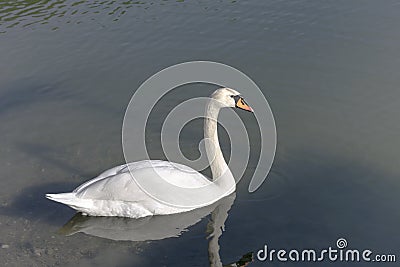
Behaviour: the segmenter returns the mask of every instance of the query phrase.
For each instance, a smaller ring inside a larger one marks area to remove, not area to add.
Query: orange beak
[[[236,107],[250,112],[253,112],[253,110],[245,101],[242,97],[238,96],[236,96],[235,99],[236,103]]]

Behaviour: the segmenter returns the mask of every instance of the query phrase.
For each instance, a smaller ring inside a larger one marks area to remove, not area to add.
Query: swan
[[[213,204],[205,201],[201,206],[182,206],[170,205],[154,198],[143,190],[132,177],[136,179],[144,179],[155,183],[159,183],[158,179],[162,179],[183,189],[181,195],[179,191],[173,194],[166,191],[167,196],[184,204],[188,196],[183,193],[185,188],[198,188],[207,186],[207,193],[215,195],[213,203],[234,192],[236,188],[236,182],[224,158],[219,144],[217,128],[218,115],[221,108],[235,107],[246,111],[253,112],[253,110],[246,102],[239,92],[230,88],[220,88],[212,93],[206,105],[204,125],[204,137],[207,156],[212,174],[212,180],[191,168],[181,164],[158,160],[145,160],[129,163],[112,168],[102,173],[97,177],[84,183],[71,192],[67,193],[46,194],[46,198],[66,205],[86,215],[95,216],[111,216],[137,218],[155,215],[165,215],[185,212]],[[161,191],[164,188],[156,188]]]

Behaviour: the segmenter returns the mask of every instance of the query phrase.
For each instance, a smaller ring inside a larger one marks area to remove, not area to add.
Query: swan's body
[[[104,172],[97,177],[84,183],[78,187],[71,193],[51,194],[47,194],[46,197],[52,200],[66,204],[71,207],[86,214],[94,216],[115,216],[137,218],[152,215],[161,215],[172,214],[191,210],[194,208],[180,208],[164,204],[147,195],[137,184],[131,176],[129,169],[134,175],[140,172],[143,175],[150,174],[155,167],[159,175],[173,184],[176,184],[186,188],[203,186],[212,183],[210,180],[196,171],[184,165],[158,160],[145,160],[118,166]],[[183,171],[187,171],[184,176]]]
[[[217,196],[214,202],[232,193],[235,189],[235,180],[225,161],[219,145],[217,129],[217,120],[220,109],[224,107],[238,107],[246,110],[252,111],[239,95],[237,91],[227,88],[217,89],[212,95],[206,109],[204,132],[206,143],[206,150],[214,180],[212,181],[200,173],[191,168],[181,164],[158,160],[146,160],[126,164],[115,167],[104,172],[97,177],[82,184],[70,193],[46,194],[47,198],[67,205],[74,209],[93,216],[115,216],[137,218],[154,215],[162,215],[179,213],[189,211],[201,207],[168,205],[155,199],[144,192],[132,177],[140,179],[152,179],[155,185],[159,182],[155,179],[162,179],[181,188],[198,188],[206,186],[208,190]],[[167,196],[176,203],[185,203],[186,194],[177,194]],[[205,202],[203,206],[212,204]]]

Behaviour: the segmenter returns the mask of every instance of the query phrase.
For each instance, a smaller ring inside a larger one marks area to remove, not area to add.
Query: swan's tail
[[[86,213],[87,211],[86,212],[87,209],[92,207],[92,201],[88,199],[77,198],[76,193],[59,193],[57,194],[46,194],[46,198],[60,203],[65,204],[76,210],[81,211]]]
[[[46,194],[46,198],[47,198],[54,201],[62,203],[67,205],[74,204],[76,201],[76,194],[74,193],[59,193],[57,194]]]
[[[45,195],[48,199],[67,205],[72,208],[83,213],[84,214],[90,214],[90,212],[93,208],[94,207],[93,202],[93,200],[89,199],[83,199],[76,196],[76,193],[71,192],[73,193],[65,193],[51,194],[47,194]]]

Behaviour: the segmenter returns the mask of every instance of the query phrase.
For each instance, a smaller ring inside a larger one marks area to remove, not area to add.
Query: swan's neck
[[[211,98],[207,105],[205,115],[204,136],[205,140],[205,144],[207,156],[209,161],[212,174],[213,180],[216,184],[225,188],[232,187],[234,188],[236,184],[232,174],[227,165],[223,156],[220,146],[218,137],[217,124],[218,115],[221,108],[217,101]]]

